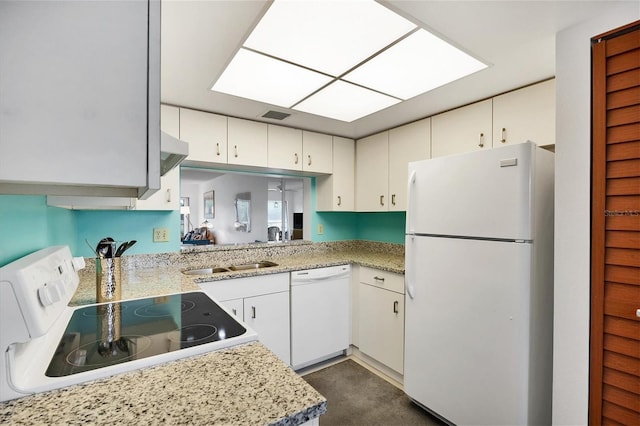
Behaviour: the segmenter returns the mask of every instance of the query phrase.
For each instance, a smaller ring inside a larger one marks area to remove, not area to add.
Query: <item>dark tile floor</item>
[[[376,375],[352,360],[348,359],[339,363],[306,375],[302,377],[327,398],[327,412],[320,417],[320,426],[373,425],[389,426],[394,425],[443,425],[443,423],[410,401],[404,392]]]

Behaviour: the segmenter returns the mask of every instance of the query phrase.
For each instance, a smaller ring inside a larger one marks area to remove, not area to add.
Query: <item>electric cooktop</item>
[[[205,294],[201,292],[194,292],[157,297],[100,304],[79,308],[74,311],[46,372],[47,377],[60,377],[166,353],[221,340],[229,339],[244,334],[247,330]]]

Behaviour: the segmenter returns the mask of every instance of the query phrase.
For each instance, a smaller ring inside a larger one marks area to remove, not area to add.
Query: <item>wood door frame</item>
[[[603,213],[605,209],[606,163],[606,67],[605,44],[598,41],[601,37],[597,37],[592,43],[592,175],[591,189],[592,193],[591,208],[591,278],[590,335],[589,402],[589,423],[593,425],[597,423],[596,419],[602,419],[602,396],[604,317],[604,273],[605,251],[605,218]]]

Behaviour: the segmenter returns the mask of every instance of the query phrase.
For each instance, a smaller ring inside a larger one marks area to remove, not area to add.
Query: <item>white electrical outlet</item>
[[[156,242],[168,242],[169,240],[169,229],[167,228],[154,228],[153,231],[153,241]]]

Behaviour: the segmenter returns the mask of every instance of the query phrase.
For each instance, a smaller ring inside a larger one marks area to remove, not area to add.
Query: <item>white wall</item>
[[[590,164],[591,134],[590,126],[591,80],[591,37],[640,19],[640,2],[613,2],[608,14],[558,33],[556,39],[556,151],[555,236],[554,351],[553,406],[553,423],[559,425],[582,425],[588,422],[589,323],[590,271]]]

